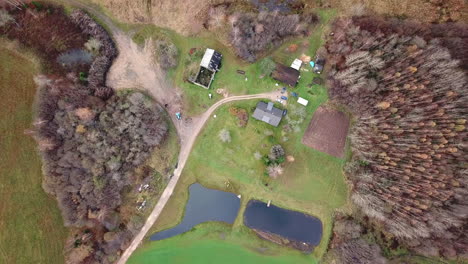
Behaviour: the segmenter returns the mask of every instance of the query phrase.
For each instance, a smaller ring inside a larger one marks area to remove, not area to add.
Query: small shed
[[[210,89],[209,88],[214,78],[215,74],[221,67],[222,55],[218,52],[212,49],[207,48],[203,57],[200,64],[200,68],[197,74],[194,78],[190,80],[193,83],[206,89]]]
[[[300,76],[300,72],[298,70],[291,67],[288,67],[282,64],[278,63],[277,62],[275,70],[271,73],[272,78],[288,85],[291,87],[295,87],[297,84]]]
[[[274,107],[272,102],[264,103],[266,102],[259,102],[256,107],[255,112],[254,110],[253,117],[256,119],[277,127],[279,124],[283,116],[283,110],[282,110],[278,108]]]
[[[297,101],[299,104],[306,106],[308,105],[308,100],[305,99],[301,97],[299,97]]]
[[[295,69],[299,71],[301,67],[303,62],[301,62],[303,61],[299,59],[295,59],[291,65],[291,68]]]

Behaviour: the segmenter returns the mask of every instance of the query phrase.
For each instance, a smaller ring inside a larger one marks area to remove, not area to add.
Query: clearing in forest
[[[349,119],[343,112],[326,108],[322,106],[316,110],[303,138],[302,142],[306,145],[317,150],[339,158],[343,157],[347,134],[349,126]]]

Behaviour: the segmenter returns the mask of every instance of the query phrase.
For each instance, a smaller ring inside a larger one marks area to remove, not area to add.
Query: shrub
[[[283,162],[284,162],[284,158],[285,152],[282,146],[278,144],[279,145],[274,145],[270,150],[270,154],[267,156],[273,161],[275,161],[281,158],[283,158]]]
[[[91,52],[96,55],[98,54],[100,49],[102,45],[101,41],[93,37],[91,37],[85,44],[86,49],[90,51]]]
[[[176,67],[178,62],[178,51],[176,46],[170,40],[166,38],[162,38],[155,41],[155,47],[157,55],[158,61],[158,62],[162,68],[166,70],[172,68]]]
[[[223,129],[219,132],[218,136],[220,140],[224,143],[228,143],[231,142],[231,137],[230,133],[227,129]]]
[[[276,63],[269,57],[267,57],[260,61],[259,65],[261,74],[267,76],[269,76],[273,71],[276,67]]]
[[[269,166],[268,165],[267,170],[268,174],[271,178],[276,179],[278,176],[282,175],[284,170],[283,169],[281,166],[282,165],[274,164],[273,164]]]

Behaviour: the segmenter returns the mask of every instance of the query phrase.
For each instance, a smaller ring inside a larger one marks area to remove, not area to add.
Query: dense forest
[[[136,168],[142,170],[141,177],[152,177],[152,170],[145,163],[154,148],[164,142],[168,129],[162,107],[142,93],[129,91],[117,93],[105,84],[107,72],[118,52],[112,39],[102,27],[83,11],[76,10],[67,16],[61,7],[39,3],[32,3],[17,8],[1,9],[2,23],[0,27],[0,33],[35,52],[41,60],[44,74],[35,78],[38,88],[36,99],[34,129],[32,133],[37,141],[43,162],[43,189],[57,199],[66,226],[71,227],[70,236],[65,247],[66,263],[113,263],[127,246],[142,223],[131,220],[136,210],[132,200],[131,209],[123,208],[124,196],[135,189]]]
[[[328,81],[332,98],[342,104],[346,105],[355,116],[356,121],[350,136],[354,158],[345,169],[353,187],[352,200],[372,222],[382,227],[385,235],[420,254],[428,256],[443,256],[449,258],[467,258],[468,240],[466,231],[468,215],[468,158],[467,149],[468,83],[467,79],[468,59],[468,27],[460,24],[425,25],[393,19],[369,17],[339,18],[332,27],[333,34],[326,46],[331,67]]]

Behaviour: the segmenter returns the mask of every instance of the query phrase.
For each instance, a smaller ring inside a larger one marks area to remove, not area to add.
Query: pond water
[[[220,221],[232,224],[236,218],[240,207],[240,199],[235,194],[212,189],[208,189],[197,183],[194,183],[189,188],[189,199],[186,206],[182,222],[174,227],[154,234],[149,238],[152,240],[160,240],[174,236],[191,230],[195,226],[201,223],[209,221]]]
[[[267,204],[257,200],[250,200],[244,214],[244,224],[250,228],[257,229],[261,231],[272,233],[297,242],[301,242],[315,245],[319,245],[322,235],[322,224],[319,219],[306,214],[295,211],[285,209],[272,205],[267,208]]]
[[[290,4],[296,1],[294,0],[251,0],[251,3],[257,8],[261,11],[274,11],[287,12],[291,11],[291,9]]]
[[[66,67],[73,67],[79,65],[83,65],[90,64],[92,61],[92,55],[88,51],[80,49],[72,49],[59,55],[57,59],[58,63]]]

